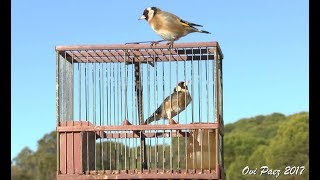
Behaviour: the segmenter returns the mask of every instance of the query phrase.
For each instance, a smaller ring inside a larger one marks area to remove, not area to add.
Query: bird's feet
[[[161,42],[163,42],[163,40],[158,40],[160,41],[151,41],[150,46],[154,46],[160,43]]]
[[[166,44],[170,47],[167,48],[171,49],[173,46],[173,41],[171,41]]]
[[[169,123],[170,125],[173,124],[177,124],[175,120],[171,119],[169,119]]]

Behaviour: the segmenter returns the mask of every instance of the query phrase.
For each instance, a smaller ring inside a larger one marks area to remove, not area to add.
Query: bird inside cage
[[[169,47],[169,48],[173,46],[173,42],[181,38],[182,37],[194,32],[198,32],[202,33],[211,34],[210,32],[203,30],[198,29],[194,26],[202,27],[202,25],[197,24],[186,21],[175,15],[169,12],[163,11],[160,9],[156,7],[149,7],[144,10],[143,14],[139,19],[139,20],[144,19],[148,22],[151,27],[157,34],[161,36],[163,40],[157,41],[152,42],[151,45],[154,45],[164,40],[167,41],[171,41],[168,43]]]
[[[172,94],[165,98],[161,105],[160,105],[150,117],[145,120],[145,124],[149,124],[155,121],[162,119],[160,118],[169,120],[170,125],[171,124],[176,124],[176,123],[172,118],[184,110],[189,105],[192,100],[191,96],[188,89],[188,83],[190,82],[186,81],[186,82],[183,81],[178,83],[174,90]]]

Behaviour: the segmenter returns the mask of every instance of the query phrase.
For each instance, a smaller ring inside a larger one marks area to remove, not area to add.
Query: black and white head
[[[156,7],[149,7],[145,9],[142,16],[138,19],[140,20],[145,19],[145,20],[150,21],[154,16],[160,9]]]
[[[179,82],[175,89],[175,91],[179,91],[177,92],[182,91],[187,92],[188,90],[188,86],[186,86],[190,83],[188,81],[184,82],[184,81],[180,82]]]

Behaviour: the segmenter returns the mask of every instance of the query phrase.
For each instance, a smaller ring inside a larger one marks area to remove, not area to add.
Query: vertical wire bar
[[[214,47],[212,48],[213,52],[212,54],[214,55],[214,59],[212,61],[212,72],[214,72],[210,74],[212,74],[212,83],[213,81],[212,88],[212,111],[210,112],[213,112],[213,123],[216,123],[215,108],[216,108],[215,103],[215,83],[216,85],[215,76],[215,62],[216,56],[215,58],[216,54],[214,52]],[[212,134],[214,134],[217,130],[215,129]],[[216,156],[216,154],[212,154],[212,156]],[[218,163],[216,162],[211,162],[216,164]],[[214,152],[217,153],[217,152],[218,151]],[[217,166],[216,169],[217,171]]]
[[[117,143],[117,139],[114,139],[114,154],[115,162],[114,160],[115,164],[114,170],[118,170],[118,162],[117,164],[118,160],[118,154],[117,147],[118,147]],[[116,131],[113,131],[113,133],[116,133]]]
[[[86,115],[86,121],[90,120],[89,119],[89,96],[88,81],[88,55],[86,58],[87,62],[86,60],[85,73],[85,91],[86,111],[85,109]]]
[[[135,109],[133,108],[135,108],[134,103],[134,94],[133,96],[134,90],[134,80],[133,76],[134,78],[133,62],[133,58],[131,58],[131,65],[132,63],[131,70],[132,71],[131,78],[131,98],[132,108],[131,106],[132,114],[132,122],[135,123],[134,113]],[[133,155],[132,160],[134,170],[135,168],[135,138],[133,138],[132,141],[133,147],[134,147],[132,151],[132,157]],[[132,130],[132,134],[134,137],[134,133]],[[128,51],[127,52],[128,54]]]
[[[223,69],[222,65],[223,67],[222,60],[220,54],[218,54],[218,58],[220,63],[220,76],[219,80],[220,88],[220,106],[221,120],[220,122],[222,127],[224,126],[223,109]],[[219,134],[219,143],[220,141],[219,145],[221,150],[219,153],[220,157],[221,162],[220,164],[222,168],[224,167],[224,163],[223,152],[224,151],[223,146],[224,141],[223,140],[223,136]]]
[[[121,75],[122,67],[120,63],[120,62],[117,63],[118,69],[117,73],[118,75],[118,79],[117,83],[118,87],[118,99],[119,97],[118,105],[119,109],[118,107],[118,123],[116,124],[120,124],[122,115],[122,91],[123,93],[122,88],[122,80]],[[118,147],[119,155],[119,159],[118,157],[119,164],[119,168],[117,169],[121,169],[122,165],[121,161],[120,163],[120,159],[122,156],[122,148],[121,139],[119,138],[117,138],[118,143],[117,143],[119,148],[120,145],[120,152]],[[119,59],[119,54],[117,57],[118,61]],[[120,132],[122,131],[117,131]]]
[[[75,89],[74,84],[74,57],[72,52],[72,57],[71,64],[72,68],[69,69],[73,70],[71,72],[72,81],[71,84],[72,82],[71,89],[71,94],[72,98],[71,105],[71,109],[70,114],[71,112],[71,118],[74,126],[74,109],[75,111],[74,106],[74,100],[75,102],[74,95],[74,87]]]
[[[108,91],[109,86],[108,75],[109,72],[108,67],[108,62],[105,67],[105,73],[104,78],[105,76],[105,80],[103,80],[103,84],[105,84],[104,88],[106,92],[106,98],[105,100],[106,102],[103,101],[103,105],[104,103],[105,105],[103,109],[105,108],[106,110],[106,114],[105,116],[106,120],[105,118],[106,123],[104,123],[104,118],[103,121],[103,125],[109,125],[109,111],[108,107],[109,109],[108,103],[109,105],[109,97],[108,99],[109,93],[109,89]],[[106,154],[108,154],[108,145],[109,139],[107,139],[106,143],[102,143],[105,144],[106,144]],[[103,169],[104,170],[107,168]],[[104,98],[103,99],[104,101]],[[110,159],[109,160],[110,162]],[[104,160],[103,161],[104,163]]]
[[[113,124],[111,125],[116,125],[116,120],[117,116],[116,112],[117,108],[116,103],[116,79],[117,75],[116,77],[115,72],[116,67],[114,66],[118,65],[114,62],[112,64],[112,83],[113,81],[112,90],[112,94],[111,94],[113,98],[113,107],[112,105],[113,109]],[[114,145],[113,149],[114,155],[114,166],[115,166],[113,170],[117,170],[118,166],[117,168],[117,142],[115,138],[113,141],[112,141]],[[111,133],[116,133],[116,131],[112,131]]]
[[[116,92],[115,87],[116,86],[115,83],[115,77],[116,79],[115,74],[115,65],[116,64],[112,63],[112,89],[113,90],[111,93],[112,96],[113,95],[113,98],[111,97],[113,100],[113,118],[112,116],[113,120],[113,125],[116,125],[116,107],[115,100],[116,102],[115,97],[116,99],[115,92]]]
[[[125,119],[128,120],[128,74],[129,76],[128,71],[128,66],[126,65],[128,60],[128,57],[125,53],[125,64],[124,62],[125,70]]]
[[[115,99],[115,108],[116,106],[115,115],[115,124],[113,125],[118,125],[118,124],[120,121],[120,103],[121,99],[120,88],[119,82],[120,82],[119,74],[120,76],[119,67],[119,62],[117,62],[118,56],[116,57],[115,70],[115,94],[114,94],[116,98]],[[116,162],[117,166],[116,170],[119,170],[120,168],[120,156],[121,154],[119,149],[121,149],[120,140],[119,138],[115,138],[116,148],[116,158],[117,158]],[[115,131],[114,133],[119,133],[119,131]]]
[[[136,137],[135,142],[135,148],[136,146],[135,151],[135,166],[136,168],[134,169],[138,170],[138,142]],[[139,123],[138,120],[137,109],[135,109],[134,117],[136,121],[136,124]],[[137,107],[137,101],[136,103],[137,99],[137,98],[135,95],[134,98],[135,102],[134,100],[135,107]]]
[[[72,122],[72,126],[74,126],[74,115],[75,111],[74,106],[74,100],[75,102],[74,95],[75,88],[74,81],[74,71],[75,67],[73,61],[74,63],[74,57],[72,52],[71,58],[71,62],[72,70],[70,67],[71,80],[70,84],[68,86],[71,90],[71,95],[70,95],[72,100],[68,102],[72,103],[71,104],[71,107],[69,111],[67,112],[71,113],[70,116],[69,116]],[[74,153],[74,133],[72,130],[71,135],[71,160],[72,168],[71,170],[73,174],[75,173],[75,169],[74,164],[75,166]]]
[[[207,122],[209,125],[209,108],[210,110],[209,103],[210,94],[209,91],[209,83],[208,81],[210,77],[209,76],[209,51],[207,46],[206,49],[206,55],[207,53],[206,62],[206,97],[207,105],[206,109],[207,113]],[[211,144],[210,137],[210,131],[212,130],[207,130],[208,148],[207,152],[208,154],[209,160],[208,165],[209,163],[209,167],[208,168],[210,172],[211,170],[211,153],[210,148]]]
[[[159,167],[159,158],[158,145],[159,147],[158,142],[158,138],[155,133],[155,168],[157,173],[158,173]],[[156,133],[158,133],[158,130],[156,130]]]
[[[128,151],[128,160],[129,158],[128,163],[128,170],[131,170],[131,147],[132,149],[131,144],[131,140],[133,139],[129,139],[128,142],[128,148],[129,146]]]
[[[154,69],[155,67],[154,76],[154,97],[155,97],[154,101],[153,105],[154,103],[153,110],[154,108],[156,111],[156,107],[158,102],[158,87],[157,83],[158,71],[156,60],[156,56],[155,55],[153,59]],[[158,139],[156,135],[158,132],[158,130],[156,130],[155,133],[155,157],[154,155],[155,159],[154,158],[155,162],[155,168],[157,172],[158,170]]]
[[[114,79],[112,75],[113,71],[114,62],[110,62],[112,63],[109,63],[109,84],[108,82],[109,86],[109,104],[108,102],[109,110],[109,122],[108,122],[110,126],[113,124],[114,118],[114,110],[113,112],[114,107],[113,100],[114,102],[113,89],[114,82],[113,84]],[[109,151],[110,155],[111,155],[112,151],[111,145],[113,141],[112,142],[112,138],[109,139],[110,145],[110,153]],[[110,168],[112,167],[111,164],[112,165],[110,161]],[[112,133],[112,131],[108,131],[111,133]],[[113,156],[109,156],[112,157],[113,157]]]
[[[74,82],[74,67],[75,69],[74,64],[74,55],[72,52],[72,61],[71,59],[72,65],[72,73],[71,71],[72,75],[71,74],[72,78],[72,87],[70,88],[74,88],[72,90],[72,112],[71,110],[72,114],[71,116],[72,118],[72,124],[74,127],[74,117],[73,115],[75,110],[74,107],[74,100],[75,102],[74,93],[75,89]],[[74,164],[75,166],[74,153],[74,132],[72,132],[72,173],[75,174],[75,169]]]
[[[177,164],[177,169],[180,170],[180,137],[178,136],[177,139],[178,143],[177,144],[178,153]],[[178,82],[179,80],[178,75],[179,77],[178,70],[178,66],[179,64],[177,59],[176,62],[176,84],[180,83]],[[180,123],[180,117],[178,112],[178,118],[177,116],[178,120],[177,119],[178,123],[179,125]],[[179,106],[179,99],[178,97],[177,106],[178,108]],[[177,136],[178,134],[178,130],[177,132],[176,130]],[[178,49],[175,50],[178,52]]]
[[[61,88],[62,92],[62,99],[61,97],[62,105],[61,112],[62,117],[62,121],[66,121],[67,119],[66,113],[67,114],[66,110],[67,112],[66,103],[67,105],[66,100],[67,102],[66,97],[66,72],[67,74],[66,69],[66,60],[64,59],[63,60],[61,64],[62,64],[62,74],[61,72],[62,78]],[[64,53],[64,57],[65,58],[66,57],[66,53]]]
[[[172,130],[170,130],[170,152],[169,156],[170,160],[169,158],[170,166],[170,172],[172,173],[173,168],[172,165],[173,167],[172,156],[172,145],[173,141],[172,136]],[[171,48],[169,48],[169,56],[170,74],[169,72],[170,76],[169,78],[170,84],[170,90],[171,92],[172,86],[171,88],[172,80],[172,68],[171,55],[172,57],[171,52]],[[171,95],[172,93],[170,92],[170,115],[171,113],[170,118],[173,119],[172,114],[172,112],[171,112],[173,108],[172,109],[173,105],[172,100],[172,95]],[[171,121],[172,120],[169,120],[169,125]]]
[[[111,63],[107,63],[106,66],[106,89],[107,99],[106,97],[107,105],[106,103],[107,115],[106,124],[107,126],[111,124],[110,122],[111,120],[111,112],[110,107],[111,101],[110,97],[111,81],[111,71],[110,69]],[[111,156],[112,158],[110,151],[111,153],[111,142],[109,138],[107,141],[107,155],[109,150],[109,171],[110,169],[111,171]],[[111,131],[107,131],[108,134]],[[109,149],[108,148],[108,143],[109,145]]]
[[[60,80],[59,82],[60,74],[60,56],[58,51],[56,51],[56,126],[59,127],[60,125],[60,97],[59,99],[60,91]],[[56,145],[57,156],[56,157],[57,166],[56,166],[58,174],[62,173],[60,171],[60,134],[57,130],[56,136],[57,140]]]
[[[199,93],[199,123],[202,123],[202,112],[201,110],[202,106],[201,102],[202,96],[202,87],[201,89],[202,83],[202,63],[203,65],[202,59],[202,55],[201,48],[199,48],[200,52],[200,58],[198,62],[198,73],[199,81],[198,85]],[[200,156],[201,162],[201,172],[203,169],[203,133],[204,135],[203,131],[205,130],[201,129],[201,138],[200,136],[201,143],[201,147],[200,145],[201,151],[201,158]]]
[[[202,76],[201,78],[202,72],[202,67],[201,69],[202,64],[202,60],[201,58],[202,54],[201,53],[201,48],[200,51],[200,56],[199,54],[200,59],[198,61],[198,83],[199,99],[199,104],[198,108],[199,114],[199,123],[202,123],[201,115],[202,116],[201,110],[202,106],[201,107],[202,91],[201,87],[202,83],[202,78],[201,80]]]
[[[99,94],[100,112],[100,126],[104,125],[103,124],[104,116],[104,99],[103,76],[103,71],[102,73],[104,63],[99,63],[100,67],[99,65],[99,88],[100,96]],[[101,169],[104,170],[104,152],[104,146],[103,148],[104,143],[103,138],[104,140],[104,135],[103,131],[99,131],[100,137],[100,142],[101,160]]]
[[[125,88],[124,92],[125,100],[124,120],[128,120],[127,115],[127,68],[126,63],[127,59],[126,52],[124,52],[124,77],[125,75],[124,80],[125,85],[124,89]],[[126,171],[127,169],[127,131],[125,131],[125,159],[124,157],[125,161],[124,163],[125,169]]]
[[[124,91],[123,82],[123,76],[124,72],[123,74],[122,69],[121,62],[118,62],[119,66],[119,74],[118,72],[120,81],[119,85],[120,91],[119,90],[120,96],[120,109],[119,120],[118,124],[121,124],[121,122],[123,115],[125,115],[123,107],[123,103],[124,99],[123,95]],[[118,58],[119,59],[120,59],[119,55]]]
[[[206,71],[205,69],[206,74],[205,79],[206,77],[206,107],[207,119],[207,123],[209,123],[209,84],[208,80],[209,76],[209,64],[208,60],[209,62],[208,46],[206,49],[206,54],[207,54],[205,63]]]
[[[109,64],[106,64],[106,86],[107,100],[106,98],[107,104],[106,102],[107,116],[106,123],[107,125],[111,125],[111,105],[112,101],[111,96],[111,88],[112,84],[111,73],[111,63],[107,63]],[[109,154],[109,170],[111,170],[111,162],[112,158],[111,153],[111,141],[110,137],[107,141],[107,154]],[[111,133],[111,131],[107,131],[107,133]],[[109,149],[108,147],[109,144]]]
[[[71,93],[72,101],[70,101],[71,103],[71,110],[69,110],[71,121],[72,119],[72,126],[74,126],[74,110],[75,112],[74,105],[74,100],[75,102],[74,93],[74,67],[75,69],[74,64],[74,56],[72,52],[71,59],[71,65],[72,67],[70,68],[71,72],[70,73],[72,78],[71,85],[70,83],[69,88],[71,88]],[[72,161],[71,159],[72,163],[72,171],[71,173],[75,174],[74,159],[74,132],[71,133],[72,137]],[[65,55],[67,55],[66,53]]]
[[[66,99],[66,94],[65,96],[66,90],[66,76],[67,78],[66,71],[66,51],[64,54],[64,58],[62,68],[63,73],[62,74],[62,92],[63,96],[62,101],[62,112],[63,112],[62,116],[64,119],[62,120],[66,121],[67,120],[67,116]],[[67,143],[68,145],[67,136],[68,132],[65,132],[65,153],[65,169],[66,175],[68,172],[68,168],[67,163],[68,165],[67,148]]]
[[[150,67],[148,57],[147,59],[147,103],[148,101],[147,113],[149,116],[150,112]],[[149,138],[149,144],[148,151],[149,149],[148,153],[149,157],[148,155],[148,161],[147,159],[148,163],[148,169],[152,168],[151,167],[151,138]]]
[[[89,106],[88,108],[89,104],[89,94],[88,81],[89,77],[88,70],[88,56],[86,56],[86,61],[87,59],[86,66],[86,75],[85,73],[86,80],[85,84],[86,92],[86,121],[88,124],[89,126]],[[86,159],[87,161],[87,171],[89,171],[89,154],[88,156],[89,150],[89,139],[88,134],[89,136],[88,132],[84,133],[86,134],[86,140],[87,138],[86,142],[88,143],[86,143],[87,147],[86,145],[87,151],[86,151],[87,153]]]
[[[184,156],[186,163],[186,170],[188,170],[188,157],[187,152],[188,152],[187,148],[188,143],[187,134],[185,130],[184,137],[185,143],[184,141],[185,148],[185,156]],[[184,82],[188,81],[187,80],[186,75],[187,77],[186,64],[186,57],[183,62],[183,68]],[[187,51],[185,47],[184,50],[184,55],[187,56]],[[187,123],[188,121],[188,115],[185,116],[186,118],[185,122]],[[185,94],[184,99],[186,99],[187,98],[187,94]],[[187,108],[186,103],[184,107],[185,109]]]
[[[103,76],[102,80],[103,90],[103,108],[101,109],[103,109],[102,113],[103,111],[102,125],[104,126],[108,124],[108,116],[109,118],[108,111],[108,76],[108,65],[104,63],[103,64],[107,65],[105,66],[106,67],[102,66],[102,70],[106,69],[105,70],[102,74]],[[102,154],[104,158],[105,154],[106,153],[108,153],[108,138],[106,141],[103,137],[102,150]],[[103,166],[102,170],[106,170],[107,165],[107,163],[105,167],[104,159],[103,158],[102,164],[103,162]],[[104,145],[106,145],[106,149],[104,149]],[[102,133],[104,134],[104,130]],[[105,138],[107,138],[106,136]]]
[[[219,87],[218,80],[218,65],[217,50],[215,46],[214,51],[214,72],[215,88],[214,95],[215,99],[214,97],[215,111],[214,110],[215,114],[215,122],[217,123],[219,119],[219,113],[218,108],[219,110],[219,106],[218,101],[219,103],[218,96],[218,91]]]
[[[111,102],[110,107],[111,115],[110,124],[111,126],[115,125],[115,121],[116,117],[115,110],[116,109],[115,102],[116,95],[115,94],[115,78],[114,73],[115,65],[114,61],[113,61],[110,68],[111,68],[110,79],[111,77],[111,83],[110,96]],[[116,143],[113,137],[111,135],[110,141],[111,145],[110,153],[110,157],[112,157],[112,162],[110,165],[112,172],[117,168],[116,165],[116,150],[115,152]],[[114,131],[110,131],[111,134],[116,132]]]
[[[112,153],[112,142],[109,138],[108,142],[109,144],[109,170],[112,170],[112,156],[113,158]],[[108,133],[111,133],[111,131],[108,131]]]
[[[215,106],[216,108],[215,103],[215,82],[216,84],[215,79],[215,60],[214,47],[213,49],[213,53],[214,59],[212,61],[212,83],[213,81],[212,88],[212,102],[211,100],[212,106],[213,118],[212,122],[213,121],[214,124],[215,122]]]
[[[116,80],[115,89],[116,87],[115,96],[117,93],[116,109],[115,124],[113,125],[117,125],[119,121],[120,114],[119,110],[120,112],[120,106],[119,108],[120,102],[118,102],[122,99],[120,98],[119,83],[119,64],[117,61],[116,66],[116,71],[117,69],[115,76]],[[116,162],[117,166],[116,170],[119,170],[120,168],[120,157],[119,146],[120,146],[119,142],[119,138],[117,138],[115,139],[116,145],[116,152],[117,152],[116,156],[117,160]],[[120,131],[116,131],[117,134]]]
[[[191,66],[191,77],[192,81],[191,86],[192,91],[191,94],[192,92],[192,97],[194,97],[194,48],[192,48],[191,51],[192,51]],[[192,147],[192,167],[194,172],[195,168],[195,166],[194,168],[195,162],[195,146],[194,148],[195,141],[195,137],[194,135],[196,131],[194,129],[193,133],[192,142],[193,140]],[[192,124],[194,124],[194,101],[191,101],[192,105]]]
[[[92,74],[92,80],[93,88],[92,86],[93,94],[93,119],[94,123],[92,124],[96,125],[96,63],[91,64],[93,65]]]
[[[109,76],[107,78],[107,82],[109,79],[109,83],[107,83],[108,87],[108,96],[109,96],[107,104],[108,108],[107,107],[108,111],[109,118],[107,120],[107,124],[110,125],[112,124],[112,95],[112,88],[113,82],[112,73],[112,69],[113,63],[108,63],[109,65]],[[112,157],[113,159],[112,152],[112,143],[111,138],[108,140],[109,144],[109,170],[112,170]],[[111,133],[111,131],[108,131],[108,133]]]
[[[215,46],[214,51],[214,59],[215,65],[214,69],[215,87],[215,99],[214,97],[215,103],[215,117],[216,115],[215,122],[218,123],[219,123],[219,98],[218,100],[219,96],[218,94],[219,90],[218,70],[218,62],[217,53],[217,49]],[[216,129],[215,132],[215,138],[216,146],[215,144],[216,151],[215,155],[216,159],[216,170],[217,170],[219,162],[219,137],[218,129]]]
[[[162,153],[163,157],[162,157],[163,159],[162,164],[163,172],[165,172],[165,139],[166,138],[162,137],[162,141],[163,139],[162,144],[163,148],[162,149]],[[163,103],[165,98],[164,83],[164,60],[162,60],[162,95],[163,99],[162,101]],[[163,124],[165,124],[165,120],[163,118]],[[163,55],[165,54],[162,51]],[[163,130],[164,132],[166,131],[164,130]]]
[[[109,64],[106,64],[106,91],[107,97],[106,101],[107,101],[106,105],[107,113],[106,125],[111,125],[111,101],[112,103],[111,98],[111,82],[112,84],[111,75],[111,63],[107,63]],[[107,140],[110,141],[110,140],[111,139]]]
[[[223,67],[221,56],[220,58],[220,54],[218,54],[218,58],[220,63],[219,62],[220,66],[220,79],[219,77],[220,85],[220,105],[221,121],[222,125],[224,125],[223,112],[223,69],[222,65]]]
[[[131,59],[132,61],[131,72],[132,70],[131,79],[131,106],[132,104],[131,109],[132,114],[131,119],[132,117],[131,122],[135,123],[134,122],[134,98],[133,94],[134,90],[134,83],[133,79],[134,75],[133,72],[134,74],[133,67],[133,59]],[[132,165],[133,163],[132,168],[136,167],[133,165],[135,164],[134,161],[134,148],[135,148],[134,144],[135,140],[134,139],[136,138],[132,138],[129,142],[129,157],[130,155],[129,159],[130,161],[129,166],[130,166],[132,162]],[[130,143],[132,140],[133,148],[131,148]],[[134,133],[132,130],[132,134],[134,137]],[[126,51],[127,53],[129,52],[127,51]],[[129,59],[128,61],[130,61]],[[130,170],[130,167],[129,168]]]
[[[93,78],[92,76],[93,80],[93,115],[94,125],[98,124],[96,122],[96,64],[94,61],[93,67],[94,65],[93,69],[94,68],[92,72],[93,72]],[[97,170],[97,159],[96,142],[97,144],[96,139],[97,139],[96,135],[97,133],[95,130],[94,133],[94,146],[95,144],[94,151],[94,158],[95,162],[94,165],[94,169]]]
[[[79,101],[79,118],[80,122],[82,122],[81,113],[81,87],[82,89],[81,82],[81,74],[82,68],[81,68],[82,66],[81,65],[83,64],[79,63],[78,64],[78,69],[79,73],[78,74],[79,78],[78,82],[79,86],[78,90],[79,96],[78,95]]]
[[[127,172],[127,131],[125,131],[125,141],[124,139],[125,143],[124,142],[125,150],[125,155],[124,160],[125,158],[125,164],[124,164],[126,172]]]

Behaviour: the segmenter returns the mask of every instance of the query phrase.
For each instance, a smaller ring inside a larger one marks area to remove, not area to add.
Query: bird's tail
[[[203,30],[198,30],[198,32],[203,33],[212,34],[210,32]]]
[[[211,34],[210,32],[203,30],[197,29],[199,28],[191,27],[193,28],[193,32],[198,32],[202,33]]]
[[[151,122],[159,120],[161,117],[161,116],[160,112],[157,111],[150,116],[150,117],[145,120],[145,124],[150,124]]]

